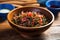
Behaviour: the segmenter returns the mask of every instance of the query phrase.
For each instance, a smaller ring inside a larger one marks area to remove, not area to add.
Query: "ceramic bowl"
[[[2,20],[6,20],[7,18],[7,14],[16,7],[11,4],[0,4],[0,19],[1,17],[0,22]]]
[[[8,21],[12,28],[13,28],[19,32],[21,36],[23,36],[25,38],[31,38],[36,36],[37,37],[36,35],[38,35],[42,33],[48,29],[50,27],[54,20],[54,16],[53,13],[48,10],[44,9],[46,8],[38,7],[20,7],[22,8],[18,8],[13,10],[9,13],[7,17],[8,19]],[[49,22],[49,23],[43,26],[37,27],[24,27],[17,25],[11,21],[14,14],[16,14],[22,11],[31,11],[40,12],[44,15],[45,15]]]

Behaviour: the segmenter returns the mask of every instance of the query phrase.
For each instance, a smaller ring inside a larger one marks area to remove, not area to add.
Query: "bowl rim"
[[[47,5],[45,6],[51,9],[59,10],[60,8],[52,8],[49,6],[48,5],[48,4],[51,5],[48,3],[53,2],[55,1],[47,1],[45,4]]]
[[[52,14],[52,18],[51,22],[43,26],[35,27],[26,27],[20,26],[12,22],[9,18],[11,13],[18,9],[19,9],[21,8],[17,8],[9,12],[9,14],[7,16],[8,22],[12,23],[13,25],[19,27],[20,28],[27,29],[31,29],[42,28],[47,26],[53,23],[54,19],[54,16],[52,12],[47,9],[43,7],[34,7],[36,8],[40,8],[49,12],[50,12],[51,16]],[[30,6],[25,6],[25,7],[29,7]],[[24,8],[24,7],[20,7],[23,8]]]
[[[0,3],[0,5],[10,5],[13,9],[11,9],[12,10],[16,7],[13,4],[10,4],[10,3]],[[9,10],[10,10],[10,9]]]

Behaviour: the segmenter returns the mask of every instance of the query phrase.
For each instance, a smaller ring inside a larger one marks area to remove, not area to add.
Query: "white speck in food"
[[[1,8],[0,13],[7,13],[11,11],[7,9],[6,9],[2,9]]]

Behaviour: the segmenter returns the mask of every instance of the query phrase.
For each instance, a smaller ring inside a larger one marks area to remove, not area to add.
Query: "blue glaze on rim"
[[[47,1],[46,4],[47,7],[51,8],[50,6],[53,5],[59,6],[60,7],[60,1]],[[53,9],[58,9],[56,10],[60,9],[60,8],[52,8]]]

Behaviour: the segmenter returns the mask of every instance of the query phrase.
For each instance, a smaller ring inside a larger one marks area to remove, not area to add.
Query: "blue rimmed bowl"
[[[16,7],[11,4],[0,4],[0,22],[2,20],[6,20],[7,16],[8,13]]]
[[[52,11],[56,18],[58,16],[58,12],[60,12],[60,1],[48,1],[46,2],[46,6],[52,12]],[[56,5],[54,6],[54,5]],[[52,5],[53,5],[53,6]],[[52,6],[52,7],[51,7]]]

